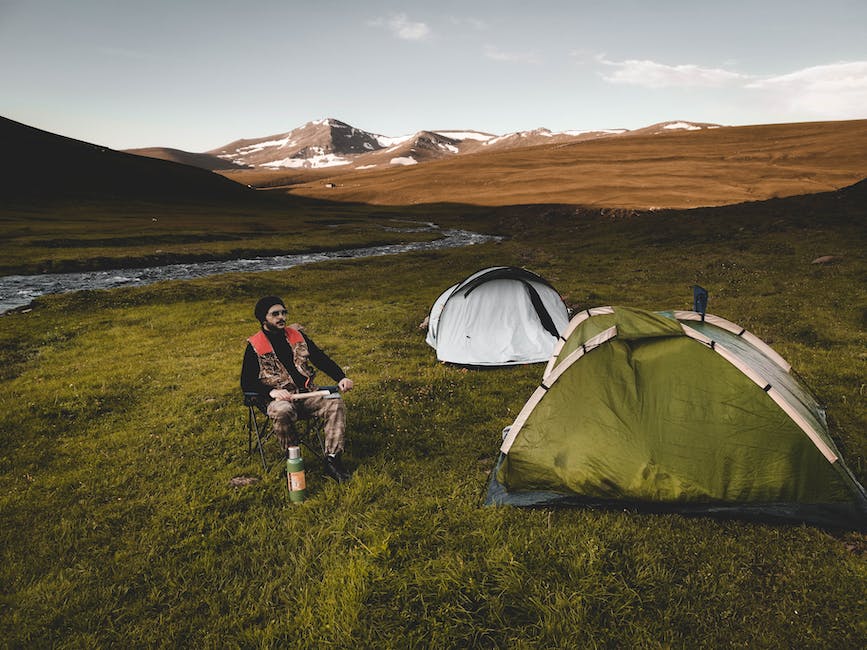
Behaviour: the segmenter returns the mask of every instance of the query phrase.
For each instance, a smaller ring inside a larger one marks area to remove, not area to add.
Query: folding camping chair
[[[255,433],[255,444],[260,456],[264,471],[268,472],[268,466],[265,455],[264,444],[274,433],[273,427],[267,414],[267,403],[255,392],[244,392],[244,404],[248,409],[248,419],[247,423],[248,437],[248,454],[252,454],[254,442],[253,438]],[[299,442],[309,449],[318,459],[323,460],[325,454],[323,422],[319,418],[299,419],[295,426],[299,438]],[[342,399],[339,390],[336,386],[326,386],[306,395],[310,396],[318,395],[331,399]],[[304,422],[303,431],[297,426]]]

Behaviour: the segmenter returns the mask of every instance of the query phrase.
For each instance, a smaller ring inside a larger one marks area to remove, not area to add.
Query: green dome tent
[[[654,312],[618,307],[598,307],[574,316],[547,366],[542,383],[504,434],[500,457],[489,484],[486,504],[528,505],[629,503],[655,511],[726,515],[850,528],[867,528],[867,494],[848,469],[829,435],[823,408],[784,360],[759,338],[724,319],[695,312]]]

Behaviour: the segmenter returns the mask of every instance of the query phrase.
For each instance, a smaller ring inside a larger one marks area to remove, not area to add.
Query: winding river
[[[32,275],[14,275],[0,277],[0,314],[28,305],[34,299],[43,295],[76,291],[145,285],[168,280],[185,280],[232,272],[255,272],[287,269],[295,266],[337,259],[356,259],[419,251],[461,247],[499,240],[499,237],[454,229],[442,230],[442,237],[433,241],[416,242],[323,252],[192,263],[182,263],[140,268]],[[420,229],[440,231],[439,227],[429,222]]]

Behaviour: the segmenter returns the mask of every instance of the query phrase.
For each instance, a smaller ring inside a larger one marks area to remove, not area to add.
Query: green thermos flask
[[[286,468],[290,500],[293,502],[303,502],[306,498],[306,483],[303,459],[301,455],[301,450],[299,446],[293,446],[288,448],[288,456]]]

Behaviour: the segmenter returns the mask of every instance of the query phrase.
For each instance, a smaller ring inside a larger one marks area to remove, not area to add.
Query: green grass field
[[[471,248],[329,263],[274,272],[44,297],[30,311],[0,316],[0,413],[3,435],[0,444],[0,643],[3,647],[388,648],[861,648],[867,646],[867,536],[853,532],[609,510],[523,510],[479,505],[504,426],[510,423],[541,378],[542,365],[480,371],[438,364],[418,327],[439,292],[474,271],[490,265],[522,265],[545,276],[577,308],[613,304],[655,309],[690,308],[693,283],[710,289],[710,311],[741,324],[774,345],[827,403],[834,437],[858,480],[867,482],[867,410],[864,368],[867,361],[867,239],[863,196],[809,199],[686,212],[595,212],[560,206],[483,209],[441,205],[394,210],[398,215],[504,235],[505,241]],[[249,456],[238,379],[245,339],[258,328],[251,311],[257,297],[272,293],[285,297],[291,315],[357,382],[348,398],[350,484],[327,482],[316,459],[308,458],[308,502],[291,504],[278,462],[265,475],[256,456]],[[382,230],[363,228],[365,214],[378,224],[384,209],[321,205],[286,217],[305,242],[316,242],[320,226],[342,216],[357,219],[356,241],[374,239]],[[189,235],[232,236],[263,214],[201,223],[197,212],[181,230]],[[131,252],[110,240],[89,256],[114,258]],[[83,239],[95,234],[70,222],[66,238]],[[242,475],[262,479],[252,485],[233,487],[229,480]],[[226,240],[215,240],[211,254],[223,255]],[[835,255],[830,264],[810,264],[821,255]]]
[[[426,232],[398,233],[389,230],[409,225],[393,221],[403,216],[396,208],[362,209],[358,206],[331,207],[323,219],[320,201],[305,199],[282,201],[264,197],[246,204],[210,205],[168,205],[156,203],[103,202],[99,201],[60,202],[48,208],[9,204],[0,209],[0,274],[38,273],[149,266],[177,263],[305,253],[436,239],[439,235]]]

